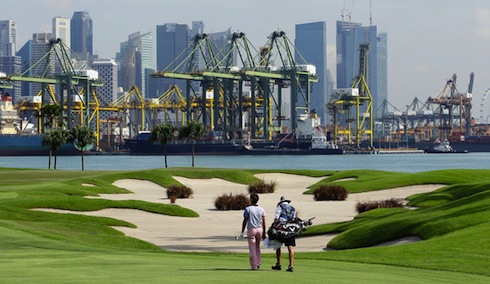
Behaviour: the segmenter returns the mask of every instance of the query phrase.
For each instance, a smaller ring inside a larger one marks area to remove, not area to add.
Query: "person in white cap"
[[[282,196],[279,203],[277,204],[275,213],[274,218],[274,222],[278,221],[283,222],[293,221],[296,217],[296,212],[295,208],[291,205],[291,201]],[[292,237],[285,240],[284,245],[288,248],[289,260],[289,265],[286,271],[293,272],[294,252],[293,248],[296,244],[295,241],[295,237]],[[274,270],[282,270],[281,263],[281,248],[279,247],[276,251],[276,265],[271,267]]]

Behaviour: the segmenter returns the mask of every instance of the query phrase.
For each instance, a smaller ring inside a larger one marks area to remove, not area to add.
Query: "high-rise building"
[[[0,56],[14,56],[16,52],[16,22],[11,20],[0,20]]]
[[[88,12],[86,11],[79,11],[74,13],[70,22],[70,45],[72,50],[81,58],[86,60],[90,59],[93,54],[93,23]]]
[[[387,33],[379,33],[377,37],[377,46],[378,62],[377,83],[378,89],[377,98],[377,102],[374,109],[376,117],[380,117],[382,114],[380,113],[383,102],[388,100],[388,61],[387,42],[388,44],[387,37]]]
[[[30,40],[29,40],[18,50],[16,54],[21,60],[21,73],[25,72],[29,69],[31,62],[32,39]],[[21,99],[27,99],[29,95],[30,97],[31,91],[31,86],[29,82],[21,82]]]
[[[117,99],[118,93],[118,69],[117,64],[114,59],[96,59],[92,64],[92,69],[98,72],[99,79],[101,79],[104,83],[102,87],[97,87],[97,93],[99,101],[102,106],[106,106],[113,102]]]
[[[191,39],[195,34],[204,32],[204,22],[196,21],[192,23],[192,28],[191,30],[187,24],[167,23],[163,25],[157,25],[156,30],[156,41],[157,39],[156,48],[157,70],[169,70],[179,72],[184,72],[188,66],[184,66],[181,64],[188,55],[186,51]],[[170,86],[177,85],[184,91],[186,85],[185,81],[167,78],[159,78],[158,80],[159,90],[156,91],[160,94],[168,90]]]
[[[18,56],[0,56],[0,72],[7,74],[21,74],[21,58]],[[14,104],[20,101],[21,91],[21,82],[11,82],[13,88],[7,91],[12,98]]]
[[[28,60],[29,64],[29,72],[25,75],[33,77],[39,76],[40,77],[53,76],[55,68],[55,55],[51,53],[50,62],[47,63],[44,58],[46,58],[45,56],[50,50],[49,42],[52,38],[52,33],[34,33],[30,46],[30,52]],[[31,86],[30,91],[27,95],[31,96],[35,96],[40,92],[41,88],[41,83],[30,83]]]
[[[60,39],[61,39],[64,44],[69,48],[71,47],[71,21],[69,18],[59,17],[54,17],[52,23],[52,32],[53,38]]]
[[[153,36],[151,32],[145,33],[135,32],[137,33],[130,34],[127,41],[120,44],[120,51],[116,56],[116,60],[118,64],[119,74],[119,85],[126,91],[134,86],[138,87],[143,97],[155,97],[156,95],[149,90],[149,80],[151,80],[150,75],[155,69],[154,65]]]
[[[368,86],[373,97],[373,113],[379,108],[387,96],[387,37],[386,33],[377,35],[377,26],[370,26],[364,27],[359,23],[337,21],[337,88],[351,88],[353,80],[359,74],[360,62],[360,45],[368,43],[370,47],[367,56],[367,71],[366,78]]]
[[[318,78],[318,82],[313,85],[310,97],[310,109],[315,111],[321,119],[322,125],[327,125],[329,122],[328,110],[326,106],[329,97],[328,90],[327,61],[327,41],[326,22],[322,21],[323,22],[317,22],[298,24],[295,27],[295,46],[296,48],[295,61],[300,64],[311,64],[316,66],[316,74]]]
[[[228,52],[229,48],[231,34],[231,28],[229,28],[223,32],[207,33],[208,38],[213,42],[212,50],[214,55],[218,61],[218,62],[222,62],[222,66],[223,65],[227,62],[223,62],[224,57],[225,59],[226,52]],[[236,51],[232,56],[233,61],[231,63],[232,65],[236,65],[237,58],[236,57]]]
[[[20,74],[21,70],[21,61],[20,57],[16,56],[16,22],[11,20],[0,20],[0,72],[3,72],[7,74]],[[7,91],[12,98],[14,104],[20,99],[21,91],[21,82],[13,82],[13,88]]]

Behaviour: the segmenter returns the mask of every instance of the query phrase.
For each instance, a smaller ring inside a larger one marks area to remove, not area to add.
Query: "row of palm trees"
[[[94,144],[95,138],[94,131],[93,133],[92,129],[86,126],[76,126],[69,131],[65,129],[61,128],[56,128],[46,131],[43,137],[42,142],[44,146],[48,146],[50,150],[49,155],[49,163],[48,168],[51,169],[52,156],[54,159],[54,169],[58,168],[57,167],[57,152],[61,147],[64,144],[68,142],[73,142],[74,146],[80,151],[81,157],[81,162],[82,170],[84,170],[84,152],[88,150],[87,146]]]
[[[62,119],[58,119],[62,116],[62,108],[54,104],[42,106],[40,115],[45,119],[44,126],[50,130],[45,132],[42,142],[44,146],[48,146],[50,150],[49,157],[48,169],[51,169],[51,165],[54,156],[54,169],[57,169],[57,152],[63,144],[70,142],[80,151],[82,171],[84,170],[84,152],[90,150],[89,146],[94,144],[95,140],[95,135],[92,129],[87,126],[78,125],[69,130],[66,130]],[[151,132],[150,141],[161,143],[164,147],[165,167],[168,168],[167,155],[167,144],[173,140],[178,139],[187,139],[191,141],[192,155],[192,168],[195,164],[194,153],[194,147],[195,141],[201,138],[207,133],[206,128],[203,124],[197,121],[189,121],[186,125],[179,129],[172,124],[162,123],[155,126]]]
[[[191,144],[192,154],[192,168],[195,164],[194,153],[194,147],[195,141],[203,137],[207,132],[205,126],[201,123],[197,121],[189,121],[186,125],[179,129],[172,124],[164,123],[156,125],[151,132],[150,141],[154,142],[156,141],[162,144],[164,147],[165,169],[168,167],[167,158],[167,144],[175,139],[186,139],[190,140]]]
[[[69,130],[65,129],[65,122],[62,116],[63,114],[63,108],[55,104],[48,104],[41,107],[39,116],[44,119],[44,126],[47,130],[44,134],[42,142],[43,146],[48,146],[50,150],[49,157],[48,169],[51,169],[52,158],[54,157],[54,169],[57,169],[57,152],[64,143],[71,142],[80,151],[81,157],[82,170],[84,170],[84,152],[88,150],[88,146],[94,144],[95,140],[95,135],[92,129],[87,126],[78,125]]]

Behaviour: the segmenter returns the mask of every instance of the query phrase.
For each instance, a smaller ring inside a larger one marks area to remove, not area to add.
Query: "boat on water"
[[[299,115],[298,122],[298,127],[294,134],[286,135],[278,141],[243,141],[239,140],[231,141],[226,141],[218,139],[205,139],[198,141],[194,144],[194,154],[199,155],[340,155],[344,153],[342,149],[327,139],[326,135],[322,132],[319,126],[319,118],[315,115],[309,114]],[[128,139],[124,142],[131,155],[164,155],[165,151],[163,145],[157,142],[153,143],[149,141],[150,132],[140,132],[136,139]],[[192,147],[190,143],[174,142],[166,145],[167,149],[167,155],[192,155]]]
[[[0,156],[40,156],[49,155],[49,147],[42,145],[43,136],[35,131],[32,124],[31,126],[27,121],[23,121],[18,115],[12,104],[12,97],[2,94],[0,102]],[[57,153],[59,155],[73,155],[79,153],[72,144],[64,144]]]
[[[336,145],[331,141],[327,141],[327,137],[323,133],[319,132],[315,132],[312,136],[308,147],[301,147],[297,144],[292,147],[281,147],[277,145],[267,146],[259,148],[255,148],[251,145],[245,145],[241,147],[242,151],[241,155],[242,154],[253,155],[340,155],[344,153],[342,149]]]
[[[468,153],[468,151],[466,150],[456,150],[452,148],[449,142],[449,141],[446,140],[446,141],[439,143],[431,147],[429,147],[425,149],[424,150],[425,153],[439,153],[443,154],[456,153]]]

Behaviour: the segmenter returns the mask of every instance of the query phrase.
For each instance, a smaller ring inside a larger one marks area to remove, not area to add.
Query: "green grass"
[[[117,171],[95,172],[0,169],[0,274],[2,283],[218,283],[258,281],[268,283],[284,281],[307,283],[489,283],[490,276],[490,170],[446,170],[412,174],[362,170],[354,171],[279,171],[185,168],[171,168],[142,171]],[[179,184],[172,176],[192,178],[219,178],[244,184],[259,180],[253,175],[266,172],[280,172],[326,178],[308,190],[312,191],[320,185],[347,178],[355,179],[334,182],[352,192],[359,192],[420,184],[445,184],[449,186],[434,192],[412,196],[409,204],[421,208],[416,210],[395,209],[376,209],[358,215],[355,220],[343,223],[312,226],[304,235],[319,235],[335,232],[340,234],[330,242],[329,246],[339,249],[320,253],[296,253],[295,273],[271,271],[269,267],[274,263],[274,256],[270,250],[265,251],[262,268],[257,272],[248,271],[248,254],[216,253],[170,253],[146,242],[127,237],[111,227],[116,226],[135,227],[131,223],[111,218],[34,211],[29,208],[55,208],[76,211],[91,211],[106,208],[128,208],[189,218],[198,217],[194,211],[179,206],[136,201],[118,201],[82,198],[105,193],[124,193],[128,191],[111,185],[114,181],[128,178],[152,181],[163,186]],[[376,244],[406,236],[418,236],[425,240],[417,243],[386,247],[369,247]]]

